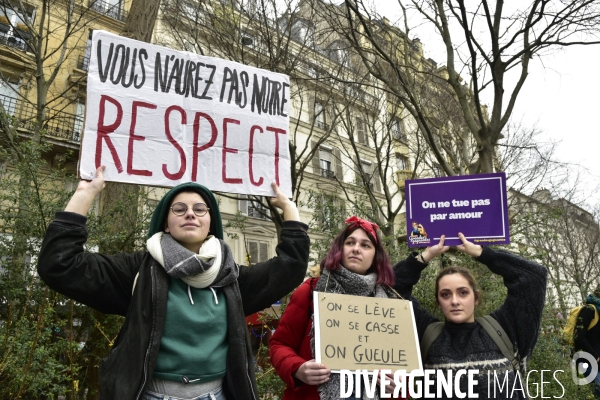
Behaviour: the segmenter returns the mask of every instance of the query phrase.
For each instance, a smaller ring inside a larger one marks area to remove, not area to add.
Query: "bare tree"
[[[42,0],[35,9],[31,4],[18,1],[8,1],[0,3],[0,27],[3,44],[13,49],[6,53],[4,62],[0,69],[0,79],[2,87],[2,111],[0,119],[0,127],[7,144],[18,153],[17,138],[19,129],[25,129],[32,133],[34,140],[40,143],[42,131],[47,135],[69,140],[78,139],[77,122],[73,114],[65,113],[66,109],[73,107],[73,102],[79,97],[81,85],[85,80],[83,75],[74,74],[65,83],[64,70],[77,67],[77,53],[82,53],[85,47],[88,32],[92,22],[100,16],[80,1],[73,0],[65,2],[53,0]],[[21,69],[14,67],[20,65]]]
[[[404,203],[403,195],[404,179],[415,177],[416,169],[422,160],[417,153],[412,153],[412,167],[408,161],[409,157],[398,154],[401,140],[406,140],[397,124],[401,122],[391,116],[398,115],[397,105],[388,102],[388,98],[370,94],[366,91],[348,85],[345,103],[338,104],[339,108],[344,110],[339,122],[341,134],[337,138],[345,163],[345,167],[355,175],[352,183],[338,181],[338,191],[342,193],[348,209],[352,209],[377,223],[386,237],[394,237],[396,217],[402,212]],[[398,157],[404,157],[404,167],[396,166]]]
[[[127,37],[146,42],[150,42],[153,34],[161,0],[133,0],[130,7],[127,19],[121,35]]]
[[[397,139],[393,138],[396,122],[392,115],[400,114],[399,102],[394,94],[386,95],[346,38],[333,28],[328,5],[321,2],[277,2],[273,0],[211,3],[171,0],[162,3],[162,23],[158,38],[162,44],[208,55],[221,57],[262,68],[285,73],[290,76],[292,110],[290,139],[290,153],[292,160],[292,186],[296,202],[309,186],[329,196],[337,192],[340,201],[354,209],[363,208],[367,215],[378,223],[392,236],[396,217],[402,209],[402,183],[407,171],[401,176],[395,173]],[[252,201],[254,211],[270,218],[280,227],[279,215],[270,210],[263,198],[242,199]],[[413,157],[413,172],[424,157]],[[439,99],[440,110],[448,106],[447,101]],[[314,175],[320,175],[320,182],[314,187]],[[343,24],[344,19],[337,16],[338,23]]]
[[[297,202],[302,194],[303,183],[307,177],[314,179],[314,174],[322,174],[313,165],[314,160],[319,154],[319,148],[333,138],[340,114],[334,106],[341,93],[335,81],[336,71],[322,66],[319,61],[329,60],[318,52],[322,27],[312,22],[313,11],[291,1],[259,0],[215,2],[211,3],[180,0],[165,0],[161,7],[161,24],[157,37],[160,44],[209,56],[214,56],[273,71],[286,74],[290,77],[291,120],[289,136],[289,151],[291,159],[291,175],[293,198]],[[265,198],[254,196],[248,198],[226,194],[222,195],[233,199],[252,202],[254,211],[273,221],[279,234],[283,221],[277,210],[272,208]]]
[[[566,197],[558,197],[548,189],[539,191],[529,197],[517,195],[525,201],[516,203],[514,209],[519,211],[516,223],[521,226],[521,233],[517,240],[526,245],[536,258],[548,267],[550,280],[562,312],[567,312],[569,308],[583,300],[599,283],[600,269],[600,215],[597,206],[591,213],[573,202],[574,193],[567,194]]]
[[[459,107],[462,121],[459,125],[465,141],[473,142],[474,146],[466,146],[465,151],[472,152],[463,159],[471,160],[464,171],[470,173],[493,172],[496,150],[515,107],[517,99],[529,73],[530,60],[566,46],[597,44],[600,5],[592,0],[581,0],[569,2],[537,0],[520,5],[518,9],[509,9],[505,1],[468,3],[464,1],[453,2],[440,0],[414,1],[397,0],[403,12],[403,32],[391,25],[361,0],[353,1],[347,0],[339,12],[345,15],[348,29],[347,36],[373,74],[398,96],[417,121],[438,163],[449,176],[464,172],[449,161],[441,143],[435,140],[437,127],[429,117],[431,113],[422,103],[418,83],[443,78]],[[446,49],[445,68],[434,71],[427,67],[418,39],[408,39],[411,32],[410,22],[415,15],[410,11],[415,11],[434,27]],[[510,87],[508,73],[518,76],[515,84]]]

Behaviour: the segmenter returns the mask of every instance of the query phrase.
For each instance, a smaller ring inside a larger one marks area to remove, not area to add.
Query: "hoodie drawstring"
[[[217,296],[215,291],[211,286],[210,288],[213,293],[213,294],[215,301],[216,305],[218,305],[218,301]]]
[[[188,296],[192,305],[194,305],[194,303],[191,292],[191,288],[189,284],[188,286]],[[212,291],[214,298],[216,306],[217,305],[219,304],[216,292],[211,286],[210,289]]]
[[[193,298],[192,300],[191,288],[189,284],[188,286],[188,294],[191,304],[194,305]]]

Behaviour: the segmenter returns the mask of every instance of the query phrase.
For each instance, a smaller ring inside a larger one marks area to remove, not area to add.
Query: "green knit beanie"
[[[222,222],[217,200],[209,189],[197,183],[188,182],[178,185],[165,194],[156,207],[153,213],[151,220],[148,235],[148,239],[156,233],[164,230],[165,223],[171,202],[176,195],[182,192],[196,192],[204,199],[208,206],[211,219],[209,235],[213,235],[219,239],[223,239],[223,231]]]

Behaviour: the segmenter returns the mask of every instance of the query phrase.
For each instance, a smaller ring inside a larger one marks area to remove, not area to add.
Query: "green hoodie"
[[[213,293],[209,288],[202,289],[190,288],[180,279],[170,278],[166,317],[158,356],[153,376],[160,379],[179,381],[185,377],[198,383],[206,382],[223,377],[226,372],[226,361],[229,346],[227,340],[227,304],[222,288],[215,288]],[[207,204],[211,219],[209,234],[223,240],[222,220],[216,199],[210,190],[203,186],[195,183],[184,183],[173,188],[163,196],[153,213],[147,238],[164,229],[171,202],[178,193],[191,191],[200,194]]]

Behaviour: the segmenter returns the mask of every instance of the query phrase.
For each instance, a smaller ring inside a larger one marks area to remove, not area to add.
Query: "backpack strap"
[[[428,325],[424,333],[420,343],[422,361],[424,362],[426,360],[429,349],[435,340],[441,333],[444,327],[444,322],[434,322]]]
[[[490,336],[501,352],[511,363],[515,372],[519,370],[519,362],[515,356],[514,347],[510,339],[504,330],[498,322],[498,321],[489,315],[482,317],[476,318],[476,322],[479,323],[486,332]]]
[[[476,321],[486,332],[490,336],[501,352],[511,363],[515,371],[519,371],[519,362],[515,356],[514,351],[514,347],[507,334],[501,326],[493,317],[486,315],[487,316],[477,318]],[[427,326],[420,344],[422,360],[425,361],[429,350],[432,344],[441,333],[444,327],[444,322],[433,322]]]

